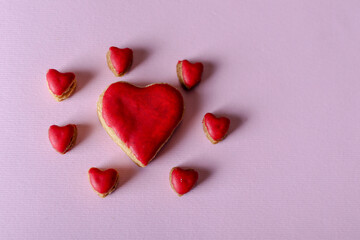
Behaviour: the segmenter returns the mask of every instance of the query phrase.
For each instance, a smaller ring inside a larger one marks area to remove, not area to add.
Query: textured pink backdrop
[[[0,0],[0,106],[1,110],[0,159],[0,239],[307,239],[360,239],[360,26],[360,0],[244,1],[170,1],[166,0],[146,1],[10,1]],[[155,160],[146,169],[138,168],[112,141],[100,125],[96,115],[96,100],[105,87],[117,80],[107,68],[105,54],[110,45],[134,48],[135,62],[131,72],[122,79],[140,85],[163,81],[179,87],[175,70],[177,60],[186,58],[205,62],[205,80],[192,92],[183,92],[186,105],[185,120]],[[45,75],[49,68],[76,72],[79,88],[70,99],[60,103],[54,101],[46,88]],[[120,173],[120,187],[109,197],[101,199],[92,191],[87,178],[87,169],[93,167],[116,167]],[[52,149],[46,136],[49,125],[75,123],[79,125],[79,142],[72,151],[63,156]],[[201,182],[192,192],[180,198],[169,188],[168,171],[176,165],[199,168]],[[225,141],[217,145],[210,144],[202,131],[201,118],[208,111],[228,115],[232,121],[231,133]]]

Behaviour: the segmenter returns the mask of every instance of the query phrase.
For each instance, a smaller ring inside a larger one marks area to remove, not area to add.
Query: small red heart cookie
[[[76,125],[72,124],[67,125],[62,127],[54,125],[50,126],[50,127],[48,131],[49,139],[54,149],[60,153],[64,154],[68,151],[74,146],[77,136],[77,129]]]
[[[64,100],[70,96],[74,91],[76,87],[76,83],[75,74],[70,72],[65,73],[61,73],[55,69],[51,69],[47,72],[46,76],[48,87],[51,93],[57,101],[61,101]]]
[[[179,80],[183,86],[187,89],[191,89],[201,81],[201,78],[203,70],[203,64],[199,62],[193,64],[186,60],[182,60],[184,61],[178,61],[177,66],[177,73]]]
[[[132,49],[128,48],[121,49],[116,47],[111,46],[106,56],[107,58],[107,62],[110,69],[114,74],[115,76],[120,77],[124,75],[130,68],[132,64],[133,60],[133,53]]]
[[[228,131],[230,125],[230,121],[228,118],[224,117],[218,117],[220,118],[215,117],[212,113],[206,113],[202,121],[203,125],[204,132],[205,132],[208,139],[214,144],[215,144],[224,139]]]
[[[170,179],[170,184],[174,191],[180,196],[188,192],[193,188],[196,183],[198,179],[198,172],[192,169],[183,169],[179,167],[175,167],[171,169],[169,177]]]
[[[97,193],[100,197],[104,198],[115,190],[118,183],[118,179],[119,177],[118,172],[114,169],[108,169],[103,171],[97,168],[94,168],[94,167],[89,169],[88,174],[91,186]]]
[[[178,90],[170,85],[162,83],[149,85],[143,88],[137,87],[126,82],[118,82],[110,85],[100,96],[97,105],[98,116],[102,125],[111,137],[137,165],[144,167],[154,158],[157,153],[170,137],[175,129],[181,121],[183,116],[184,106],[182,95]]]

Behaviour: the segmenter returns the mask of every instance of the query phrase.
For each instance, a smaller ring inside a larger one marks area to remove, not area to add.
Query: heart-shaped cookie
[[[124,75],[130,68],[132,64],[133,60],[133,53],[132,49],[128,48],[121,49],[116,47],[112,46],[107,53],[106,58],[107,56],[107,62],[110,69],[114,74],[115,76],[120,77]]]
[[[187,89],[191,89],[201,81],[201,78],[203,70],[203,64],[199,62],[195,63],[192,63],[186,60],[182,60],[184,61],[178,61],[177,66],[177,73],[179,80],[183,86]]]
[[[230,121],[229,119],[225,117],[221,117],[217,118],[214,114],[210,113],[206,113],[204,117],[202,122],[204,131],[208,139],[214,144],[215,144],[224,139],[227,134],[230,125]]]
[[[154,158],[157,153],[170,137],[182,119],[184,108],[184,103],[181,93],[175,88],[170,85],[162,83],[149,85],[143,88],[137,87],[126,82],[119,82],[111,84],[100,96],[97,106],[98,117],[104,128],[112,138],[137,165],[144,167]]]
[[[70,96],[74,91],[76,87],[76,83],[75,74],[70,72],[64,73],[62,73],[54,69],[49,69],[46,75],[46,77],[47,81],[50,92],[57,101],[61,101],[64,100]]]
[[[196,183],[198,179],[198,172],[192,169],[183,169],[179,167],[174,167],[170,172],[169,179],[170,177],[170,184],[174,191],[180,196],[188,192],[193,188]]]
[[[68,124],[70,125],[62,126],[53,125],[49,127],[48,133],[49,139],[54,149],[60,153],[64,154],[68,151],[74,146],[77,136],[77,129],[76,125],[72,124]]]
[[[115,190],[117,185],[119,176],[117,171],[114,169],[108,169],[103,171],[97,168],[94,168],[94,167],[89,169],[88,174],[90,183],[93,189],[96,191],[99,196],[104,198]]]

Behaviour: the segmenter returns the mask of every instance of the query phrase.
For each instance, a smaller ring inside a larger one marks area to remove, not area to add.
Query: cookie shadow
[[[77,91],[80,91],[87,86],[90,81],[95,77],[95,73],[91,71],[81,70],[77,71],[74,71],[76,77],[77,85]]]
[[[131,70],[136,68],[145,61],[148,57],[150,53],[151,52],[147,49],[143,48],[134,47],[132,48],[133,52],[133,61]]]
[[[196,168],[196,171],[197,169],[199,175],[198,180],[198,181],[197,185],[201,185],[204,182],[210,178],[213,173],[214,172],[209,169],[203,168]]]
[[[76,124],[77,128],[77,145],[82,144],[85,140],[86,139],[90,136],[93,130],[93,127],[89,124]]]
[[[213,63],[215,62],[206,61],[201,62],[203,63],[204,69],[203,73],[202,80],[203,81],[207,82],[215,72],[218,66],[218,64]]]
[[[136,168],[138,168],[137,166],[133,167],[127,166],[121,166],[114,168],[118,171],[119,175],[119,181],[117,187],[120,187],[124,185],[129,182],[129,181],[135,177],[138,171]]]

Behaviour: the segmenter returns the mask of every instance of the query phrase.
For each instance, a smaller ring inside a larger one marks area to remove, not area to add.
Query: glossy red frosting
[[[62,73],[54,69],[49,69],[46,75],[46,76],[49,88],[55,95],[62,95],[70,86],[73,82],[75,78],[75,74],[70,72],[64,73]]]
[[[122,74],[123,73],[131,66],[133,59],[133,53],[132,49],[128,48],[121,49],[116,47],[111,47],[109,48],[110,54],[110,59],[113,66],[118,74]]]
[[[97,168],[92,168],[88,171],[90,182],[95,191],[102,194],[108,193],[114,186],[116,184],[118,176],[117,171],[114,169],[108,169],[103,171]]]
[[[187,88],[191,88],[198,84],[201,80],[201,78],[203,70],[203,64],[199,62],[195,63],[192,63],[186,60],[182,60],[184,61],[179,61],[179,63],[182,62],[182,70],[183,80]]]
[[[204,123],[209,134],[213,139],[217,141],[222,139],[226,134],[228,130],[230,125],[230,121],[229,119],[225,117],[221,117],[217,118],[216,116],[211,113],[206,113],[203,119],[203,123]]]
[[[181,93],[175,88],[167,84],[155,84],[142,88],[137,87],[126,82],[118,82],[109,86],[105,92],[103,97],[102,108],[102,115],[107,125],[113,129],[118,137],[133,153],[142,164],[147,165],[151,159],[155,156],[157,152],[170,136],[173,131],[182,119],[184,107],[183,99]]]
[[[68,148],[72,141],[76,127],[76,125],[70,124],[69,125],[63,126],[51,125],[48,131],[48,133],[49,139],[54,149],[61,153],[65,153],[66,149]]]
[[[171,173],[170,180],[173,188],[178,194],[182,195],[188,192],[193,188],[196,183],[198,179],[198,174],[195,170],[191,169],[183,169],[179,167],[174,167]]]

